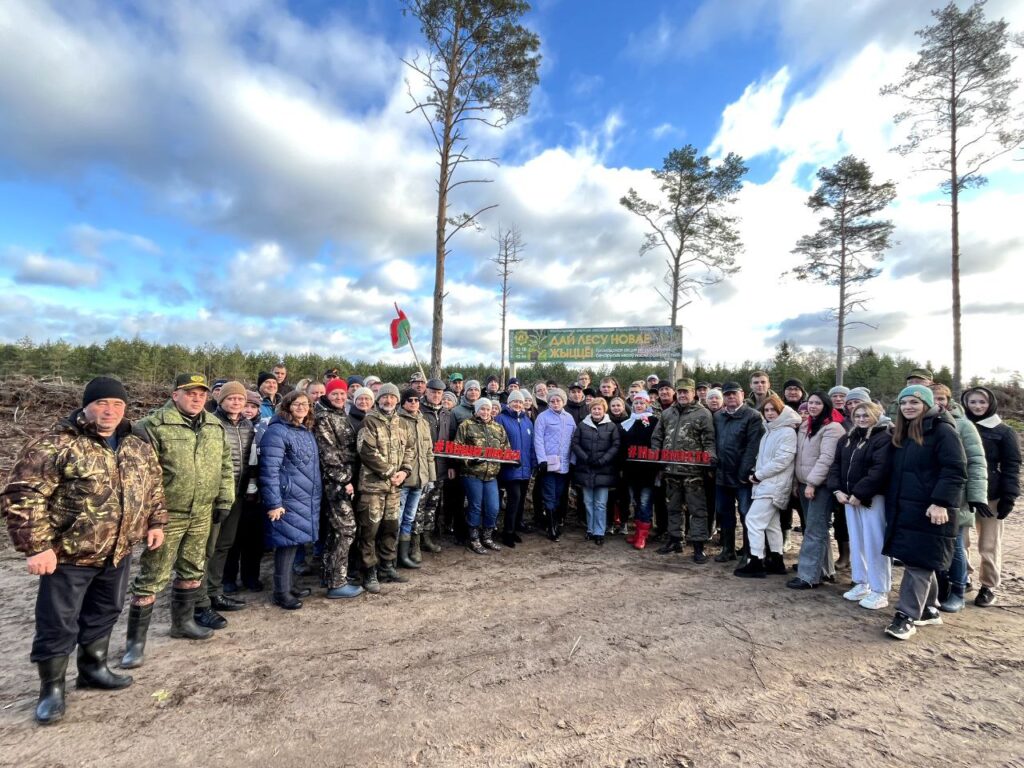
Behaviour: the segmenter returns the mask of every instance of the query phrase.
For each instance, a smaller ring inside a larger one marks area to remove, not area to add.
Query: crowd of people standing
[[[447,536],[481,556],[514,547],[535,531],[557,543],[574,511],[596,547],[617,534],[638,551],[655,541],[664,557],[688,551],[697,565],[709,562],[707,547],[717,544],[716,563],[734,563],[737,578],[789,575],[786,587],[807,591],[837,579],[837,569],[849,568],[853,586],[842,596],[871,611],[888,607],[894,562],[904,568],[895,614],[884,631],[900,641],[962,609],[972,585],[971,536],[973,530],[979,559],[977,607],[993,605],[1000,585],[1003,523],[1019,495],[1019,437],[1000,419],[993,391],[973,386],[957,402],[926,370],[913,370],[887,414],[865,388],[807,392],[799,379],[787,380],[777,395],[766,371],[753,372],[747,393],[739,382],[665,381],[655,374],[622,388],[613,377],[603,377],[595,390],[586,371],[565,387],[552,380],[525,387],[513,376],[503,389],[496,375],[482,383],[452,372],[444,382],[415,371],[402,388],[371,375],[342,377],[336,368],[292,386],[282,365],[257,377],[257,388],[191,373],[177,376],[168,402],[132,425],[125,417],[128,395],[120,381],[100,376],[85,386],[82,406],[23,449],[0,495],[0,505],[14,546],[26,555],[28,572],[40,577],[31,657],[41,676],[36,720],[52,724],[65,714],[65,670],[77,646],[78,686],[117,690],[133,681],[108,666],[110,634],[131,592],[123,669],[142,666],[155,598],[171,584],[171,636],[201,641],[228,624],[224,615],[247,607],[242,592],[260,592],[262,559],[273,552],[272,602],[284,610],[298,610],[313,591],[295,580],[316,563],[326,599],[351,599],[406,580]],[[796,563],[788,570],[783,556],[793,548],[794,510],[803,534]],[[128,590],[132,546],[144,542],[138,573]],[[481,449],[470,459],[444,449],[451,444]],[[511,448],[519,460],[489,459]],[[679,453],[708,460],[677,460]]]

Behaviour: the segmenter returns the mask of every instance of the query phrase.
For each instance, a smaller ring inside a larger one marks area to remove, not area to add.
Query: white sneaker
[[[859,601],[859,605],[864,608],[871,610],[877,610],[885,608],[889,605],[888,595],[874,592],[870,592],[863,599]]]
[[[844,599],[855,602],[860,601],[871,593],[870,587],[866,584],[855,584],[852,589],[843,594]]]

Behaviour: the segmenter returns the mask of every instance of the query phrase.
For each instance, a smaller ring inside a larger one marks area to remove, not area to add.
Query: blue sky
[[[237,344],[244,349],[315,350],[360,359],[400,359],[386,339],[395,300],[408,312],[419,347],[428,348],[432,274],[433,153],[423,119],[410,114],[401,60],[420,46],[416,24],[391,1],[136,4],[10,0],[0,5],[0,244],[0,338],[94,342],[115,334],[191,344]],[[696,0],[635,3],[539,0],[526,21],[542,38],[543,64],[529,114],[502,132],[474,136],[474,149],[502,158],[491,184],[465,188],[460,206],[500,205],[481,219],[482,230],[458,235],[450,258],[446,360],[498,360],[497,279],[489,262],[498,226],[518,225],[524,235],[526,261],[513,278],[511,327],[593,326],[665,323],[669,315],[655,293],[664,269],[658,254],[638,255],[644,228],[617,204],[630,187],[651,194],[650,170],[672,149],[690,142],[714,158],[735,150],[751,167],[737,206],[745,247],[737,277],[712,289],[682,313],[688,351],[710,361],[763,360],[783,336],[806,346],[829,346],[835,334],[822,315],[834,300],[829,287],[797,284],[787,277],[794,240],[815,226],[804,204],[817,168],[851,152],[868,160],[879,178],[896,179],[900,197],[891,211],[900,244],[888,255],[866,318],[879,328],[855,333],[852,343],[944,363],[950,361],[947,218],[932,178],[888,150],[900,137],[890,118],[900,104],[878,96],[878,86],[896,79],[917,48],[912,31],[928,23],[930,2],[807,3],[800,0]],[[991,183],[964,206],[965,373],[987,375],[1024,369],[1024,354],[996,343],[1006,321],[1019,323],[1023,306],[1013,289],[1024,242],[1014,217],[1024,204],[1022,164],[1012,156],[992,166]],[[991,0],[987,11],[1024,30],[1024,11],[1014,2]]]

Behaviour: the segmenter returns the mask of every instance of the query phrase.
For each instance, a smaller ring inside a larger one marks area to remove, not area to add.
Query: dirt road
[[[870,612],[841,599],[842,583],[807,592],[787,591],[780,576],[761,581],[735,579],[731,567],[633,551],[619,538],[598,549],[571,530],[559,545],[531,535],[524,545],[482,558],[449,545],[405,585],[385,586],[382,595],[341,602],[312,597],[302,610],[289,614],[270,605],[268,593],[248,594],[250,608],[229,616],[230,626],[202,645],[168,639],[166,597],[158,603],[145,665],[123,693],[77,692],[69,679],[68,714],[62,723],[43,730],[31,721],[38,681],[28,660],[35,584],[7,543],[1,554],[0,764],[16,766],[412,766],[814,766],[1024,766],[1024,586],[1019,575],[1024,520],[1009,518],[1004,584],[997,609],[969,609],[901,644],[881,634],[892,611]],[[123,648],[123,616],[112,646]]]

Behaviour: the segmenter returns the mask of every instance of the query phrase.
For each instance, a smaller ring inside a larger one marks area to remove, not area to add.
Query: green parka
[[[414,451],[414,458],[412,464],[412,470],[402,486],[409,488],[420,488],[437,480],[430,425],[420,413],[409,413],[400,407],[398,410],[400,422],[407,433],[407,438]]]
[[[221,423],[213,414],[203,411],[195,418],[194,425],[188,423],[172,401],[168,401],[164,406],[134,424],[134,433],[150,444],[156,452],[161,467],[168,510],[172,513],[206,513],[215,510],[230,510],[235,497],[232,455]]]
[[[964,502],[958,511],[957,520],[958,527],[972,526],[976,518],[969,504],[980,504],[987,507],[988,468],[983,443],[977,428],[965,415],[963,409],[953,402],[947,410],[953,418],[966,455],[968,479],[966,486]]]

